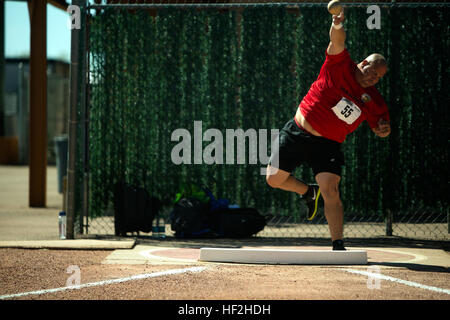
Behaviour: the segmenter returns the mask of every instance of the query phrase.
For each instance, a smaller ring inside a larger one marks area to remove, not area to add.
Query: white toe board
[[[297,250],[275,249],[252,249],[230,248],[201,248],[200,253],[199,261],[219,262],[240,263],[271,264],[296,264],[305,265],[309,264],[322,265],[356,265],[367,264],[367,252],[363,250],[334,251],[330,250]]]

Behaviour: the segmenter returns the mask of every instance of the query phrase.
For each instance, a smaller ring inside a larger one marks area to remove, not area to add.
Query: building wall
[[[4,140],[10,141],[17,140],[17,150],[12,150],[3,148],[3,153],[17,153],[0,158],[0,162],[14,162],[9,164],[28,164],[29,134],[29,64],[28,59],[6,59],[5,72],[5,90],[4,125]],[[47,163],[50,164],[55,164],[54,137],[67,134],[68,120],[69,96],[69,83],[70,65],[64,62],[55,60],[47,60]]]

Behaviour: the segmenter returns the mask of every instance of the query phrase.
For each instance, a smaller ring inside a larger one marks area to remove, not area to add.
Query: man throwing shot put
[[[334,250],[345,250],[343,239],[343,206],[339,193],[339,184],[341,177],[341,167],[344,163],[344,157],[340,148],[347,135],[355,130],[366,119],[372,131],[379,137],[387,137],[390,133],[389,115],[387,106],[380,94],[374,86],[387,72],[387,62],[381,54],[372,54],[358,64],[353,62],[345,46],[346,33],[342,24],[345,18],[343,9],[339,15],[333,15],[329,34],[330,42],[326,51],[326,57],[317,79],[311,86],[308,92],[301,102],[293,119],[287,122],[279,133],[279,146],[273,150],[267,171],[266,181],[272,187],[298,193],[306,202],[308,208],[307,219],[312,220],[317,212],[319,198],[323,197],[325,217],[328,223]],[[317,184],[307,185],[292,175],[294,168],[306,163],[312,168]]]

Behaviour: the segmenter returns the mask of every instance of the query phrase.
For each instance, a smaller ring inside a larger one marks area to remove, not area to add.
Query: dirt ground
[[[240,264],[200,262],[193,264],[205,268],[202,272],[176,274],[119,283],[101,285],[75,290],[67,290],[59,292],[27,295],[10,299],[91,300],[229,300],[282,300],[286,299],[301,300],[399,300],[450,300],[450,293],[442,293],[391,281],[380,281],[379,288],[368,288],[368,276],[346,272],[342,269],[367,270],[368,266],[328,266]],[[0,252],[0,296],[48,289],[65,287],[71,274],[66,271],[69,266],[74,265],[80,269],[81,284],[128,277],[135,275],[193,267],[192,263],[185,263],[157,264],[149,262],[142,264],[104,264],[105,260],[112,254],[111,250],[41,250],[2,248]],[[450,275],[448,267],[435,265],[407,263],[413,256],[379,251],[371,248],[369,256],[373,266],[377,265],[383,275],[436,288],[450,289]],[[194,249],[184,248],[185,256],[189,258],[195,257]],[[167,249],[161,248],[161,255],[170,256],[166,253]],[[181,251],[171,256],[183,258]],[[449,258],[449,252],[442,252],[444,259]],[[383,260],[395,261],[390,263],[382,263]]]

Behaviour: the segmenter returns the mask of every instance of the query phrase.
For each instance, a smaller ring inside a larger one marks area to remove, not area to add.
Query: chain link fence
[[[139,183],[153,194],[170,203],[179,185],[193,175],[198,176],[202,185],[213,185],[214,192],[239,203],[256,207],[267,217],[267,226],[256,237],[306,237],[329,238],[329,232],[322,208],[314,221],[306,221],[304,205],[292,195],[278,193],[273,197],[258,169],[225,165],[212,168],[203,165],[177,166],[170,162],[170,145],[161,137],[170,137],[170,131],[180,127],[191,129],[193,120],[202,119],[205,126],[216,128],[252,127],[257,128],[278,128],[291,116],[302,96],[314,80],[324,59],[319,53],[327,45],[328,12],[323,13],[327,1],[276,3],[263,1],[265,10],[253,2],[243,5],[247,1],[232,2],[227,5],[189,2],[178,3],[182,8],[175,10],[172,4],[153,2],[126,4],[109,1],[97,1],[86,9],[87,17],[80,49],[85,52],[87,68],[85,99],[79,106],[79,155],[77,159],[76,223],[78,235],[114,235],[114,209],[112,203],[112,187],[116,182]],[[440,27],[449,11],[445,3],[408,2],[382,3],[382,22],[385,29],[365,35],[359,26],[365,25],[367,4],[355,1],[348,4],[351,17],[348,22],[349,44],[361,57],[367,54],[367,43],[380,47],[391,55],[391,72],[380,88],[392,110],[392,120],[399,125],[387,144],[368,136],[367,128],[360,129],[346,142],[345,149],[350,158],[344,171],[345,186],[343,192],[344,207],[348,207],[344,215],[344,237],[359,238],[393,236],[418,239],[449,240],[448,180],[444,182],[448,153],[434,136],[430,134],[432,120],[436,128],[447,127],[448,113],[437,110],[434,118],[423,123],[422,108],[429,108],[427,97],[432,94],[436,109],[449,95],[442,90],[448,83],[448,64],[444,61],[428,61],[429,53],[419,49],[411,59],[419,70],[440,70],[441,77],[430,79],[432,71],[419,81],[409,64],[404,64],[402,48],[418,41],[404,31],[404,24],[413,21],[428,31],[420,36],[434,52],[447,52],[450,30],[448,23]],[[436,179],[437,193],[421,188],[420,180],[431,175]],[[167,237],[172,237],[169,204],[164,209]],[[423,90],[412,96],[421,81],[433,86],[433,92]],[[302,169],[298,173],[305,179],[313,181],[311,172]],[[187,4],[214,12],[188,10]],[[418,18],[414,10],[420,6],[427,9]],[[443,36],[435,40],[437,27]],[[261,110],[267,110],[261,117],[255,117]],[[402,80],[407,88],[396,86]],[[419,136],[426,140],[414,143]],[[398,10],[403,4],[408,10]],[[429,145],[436,157],[431,157]],[[359,196],[361,190],[367,198]]]
[[[416,239],[450,241],[450,235],[449,212],[436,213],[434,209],[422,207],[411,211],[406,214],[393,214],[389,217],[381,217],[377,214],[369,215],[344,213],[344,238],[380,238],[388,236]],[[256,237],[278,238],[329,238],[329,231],[323,208],[320,208],[316,218],[311,222],[305,218],[300,220],[292,216],[266,213],[267,223],[266,227],[256,235]],[[114,235],[114,209],[111,204],[104,216],[84,220],[84,233],[91,235]],[[175,235],[170,226],[170,208],[165,208],[162,215],[166,224],[166,235],[169,239]],[[145,233],[141,232],[129,235],[152,237],[152,233]],[[306,211],[300,209],[306,215]]]

